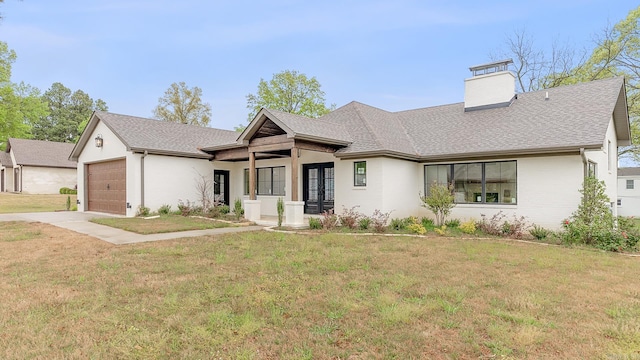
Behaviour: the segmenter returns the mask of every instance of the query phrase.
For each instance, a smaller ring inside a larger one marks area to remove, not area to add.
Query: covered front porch
[[[216,183],[225,182],[224,189],[216,188],[219,193],[226,190],[229,203],[232,197],[242,199],[246,218],[257,223],[277,224],[277,202],[281,197],[285,204],[284,225],[291,227],[304,227],[308,222],[308,217],[335,208],[335,181],[334,152],[349,143],[343,140],[316,138],[293,131],[291,124],[296,125],[300,117],[289,114],[276,116],[264,108],[239,137],[237,143],[215,148],[203,149],[213,155],[214,173],[217,177]]]

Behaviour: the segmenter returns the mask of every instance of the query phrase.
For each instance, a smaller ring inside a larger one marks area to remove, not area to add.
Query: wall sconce
[[[103,139],[101,134],[98,134],[94,140],[95,140],[95,146],[99,148],[101,148],[103,145]]]

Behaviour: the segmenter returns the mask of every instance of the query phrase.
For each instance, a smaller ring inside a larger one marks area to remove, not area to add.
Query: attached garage
[[[96,163],[86,165],[86,174],[87,194],[88,210],[92,211],[116,214],[122,215],[126,215],[126,159]]]

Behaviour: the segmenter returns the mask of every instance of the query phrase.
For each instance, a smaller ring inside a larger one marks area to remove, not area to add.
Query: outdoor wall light
[[[103,139],[101,134],[98,134],[95,139],[95,145],[96,147],[101,148],[103,145]]]

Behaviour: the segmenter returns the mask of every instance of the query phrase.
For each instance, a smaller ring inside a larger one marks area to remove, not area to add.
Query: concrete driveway
[[[262,226],[231,227],[225,228],[187,231],[181,232],[142,235],[102,225],[89,222],[90,219],[101,217],[113,217],[107,214],[84,212],[50,212],[30,213],[0,214],[0,221],[19,221],[47,223],[59,227],[67,229],[106,241],[115,244],[128,244],[152,241],[167,240],[180,238],[248,231],[263,230]]]

